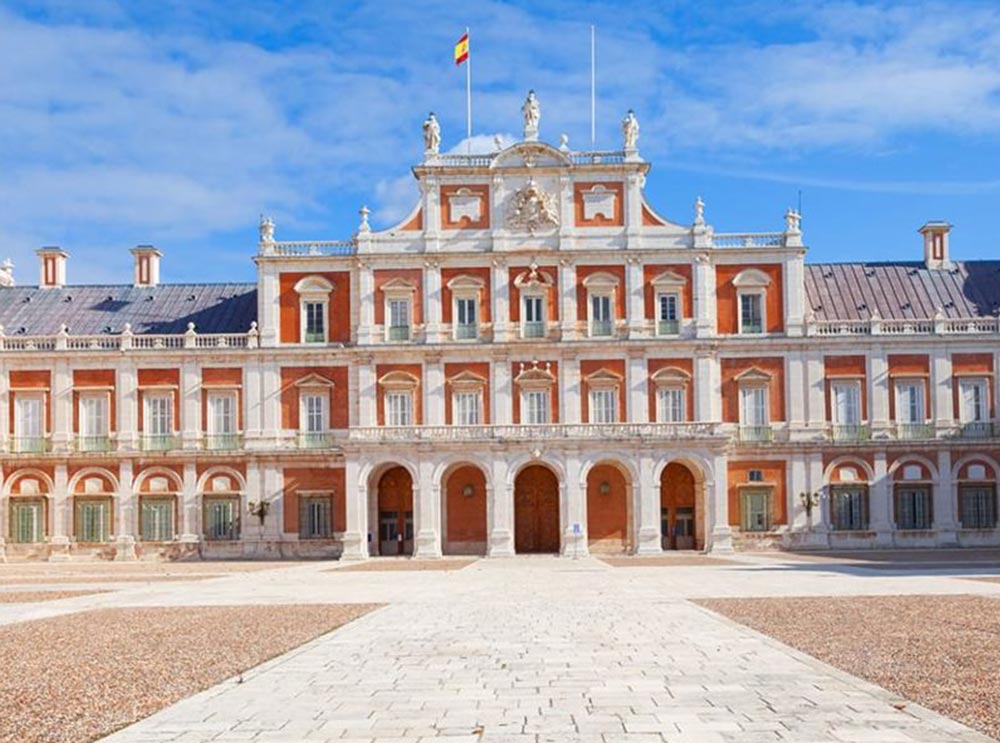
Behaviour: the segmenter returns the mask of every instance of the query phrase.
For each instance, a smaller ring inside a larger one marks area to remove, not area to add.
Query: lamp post
[[[248,501],[248,513],[252,516],[258,517],[259,523],[259,527],[260,539],[263,539],[263,531],[265,522],[270,506],[270,500],[262,499],[259,501]]]
[[[820,501],[820,493],[816,492],[801,492],[799,495],[801,503],[802,503],[805,509],[807,517],[807,527],[810,532],[812,531],[812,514],[813,508],[819,505]]]

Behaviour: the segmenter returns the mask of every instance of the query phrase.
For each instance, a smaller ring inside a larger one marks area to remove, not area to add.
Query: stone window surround
[[[739,410],[740,425],[761,425],[766,426],[770,425],[770,387],[772,380],[771,375],[755,367],[751,367],[734,377],[740,393]],[[759,424],[750,424],[745,421],[745,413],[746,399],[744,393],[751,390],[763,390],[764,396],[764,422]]]
[[[519,372],[514,381],[517,386],[521,407],[521,424],[526,416],[526,392],[545,392],[547,396],[548,417],[550,423],[552,420],[552,391],[557,383],[557,379],[552,373],[547,362],[542,365],[538,362],[532,362],[532,367],[528,368],[526,363],[521,362]]]
[[[737,314],[737,334],[767,335],[767,321],[766,300],[768,288],[771,283],[770,277],[759,269],[749,268],[740,272],[732,281],[737,290],[736,306]],[[743,296],[759,296],[762,333],[744,333],[743,326]]]
[[[587,300],[587,336],[592,337],[603,337],[614,338],[618,320],[616,306],[616,294],[620,289],[618,277],[608,272],[598,271],[587,276],[582,283],[586,290]],[[610,310],[611,332],[607,335],[595,336],[593,332],[594,325],[593,308],[593,300],[600,297],[607,298]]]
[[[293,289],[299,295],[300,343],[315,342],[329,343],[329,307],[330,295],[335,289],[334,285],[322,276],[311,275],[303,278],[296,283]],[[323,341],[307,341],[306,304],[318,304],[322,305],[323,331]]]
[[[458,301],[471,299],[475,302],[476,312],[476,338],[482,325],[480,320],[482,315],[482,297],[485,286],[485,282],[479,277],[463,274],[455,277],[448,281],[447,286],[452,294],[452,335],[454,340],[475,340],[475,338],[467,339],[459,338],[458,307]]]
[[[308,429],[307,412],[305,401],[307,396],[319,394],[323,402],[323,412],[324,424],[321,432],[330,431],[330,393],[335,385],[332,381],[316,373],[311,373],[297,380],[292,384],[299,389],[299,431],[303,433],[319,433]]]
[[[593,400],[592,395],[595,391],[613,392],[613,403],[614,423],[621,422],[623,417],[620,402],[620,389],[624,380],[620,375],[607,369],[601,368],[584,377],[584,381],[587,385],[588,405],[588,422],[592,422],[594,412],[592,406]]]
[[[405,301],[407,305],[407,316],[408,322],[407,327],[409,331],[407,341],[412,340],[415,323],[413,314],[414,304],[414,297],[417,287],[408,280],[396,278],[387,282],[381,286],[384,304],[384,338],[386,342],[401,342],[391,337],[392,326],[390,306],[393,301]]]
[[[651,280],[650,284],[654,293],[653,318],[654,326],[654,334],[659,336],[670,335],[677,335],[680,331],[680,324],[683,319],[683,290],[687,282],[686,278],[668,269]],[[676,297],[678,333],[667,333],[661,332],[659,312],[660,304],[660,298],[665,295],[672,295]]]
[[[447,385],[451,388],[452,416],[452,425],[461,425],[456,422],[456,404],[455,395],[462,393],[476,393],[480,396],[478,401],[479,409],[479,420],[485,424],[484,394],[487,384],[487,379],[467,370],[458,373],[447,380]]]
[[[684,370],[677,367],[665,367],[656,371],[650,378],[656,391],[657,398],[655,402],[655,406],[658,422],[665,422],[660,420],[660,408],[659,391],[665,389],[680,390],[682,394],[682,421],[688,421],[687,397],[688,391],[692,378],[690,374]]]
[[[417,377],[407,372],[397,370],[386,373],[378,381],[383,399],[383,425],[388,427],[388,409],[386,405],[387,393],[394,392],[403,392],[409,394],[410,416],[410,425],[420,425],[416,420],[416,396],[420,381]]]
[[[530,297],[539,298],[543,316],[540,321],[543,327],[542,337],[547,337],[548,333],[549,313],[548,301],[550,290],[555,284],[555,280],[547,271],[539,270],[536,264],[532,264],[527,270],[517,276],[514,281],[515,287],[519,290],[520,298],[520,338],[528,338],[525,331],[526,323],[525,300]]]

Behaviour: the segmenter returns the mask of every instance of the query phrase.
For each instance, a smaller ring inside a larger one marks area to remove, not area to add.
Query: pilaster
[[[371,357],[360,360],[356,367],[358,376],[358,425],[362,427],[373,427],[377,425],[377,410],[376,406],[377,398],[377,387],[375,366]]]
[[[800,337],[804,334],[805,295],[804,260],[805,252],[804,250],[784,259],[783,276],[785,319],[785,334],[791,337]]]
[[[276,444],[282,436],[281,403],[280,395],[281,381],[280,362],[273,360],[266,360],[261,363],[261,373],[263,388],[262,411],[263,434],[267,444]]]
[[[358,261],[358,302],[360,306],[360,322],[357,332],[358,343],[362,345],[370,344],[374,341],[375,329],[375,285],[373,269],[367,261]]]
[[[68,490],[68,473],[66,464],[59,463],[54,466],[53,479],[52,506],[52,536],[50,541],[51,549],[49,560],[53,562],[68,561],[70,544],[73,531],[73,518]]]
[[[713,350],[698,350],[695,354],[695,359],[693,392],[695,396],[694,405],[694,417],[697,422],[714,422],[721,421],[721,369],[718,357]]]
[[[181,541],[187,543],[197,543],[201,540],[200,519],[197,486],[197,477],[196,464],[190,461],[183,464],[182,491],[179,495],[180,501],[180,521]]]
[[[695,327],[695,334],[697,338],[713,337],[717,331],[717,302],[715,284],[715,268],[708,253],[701,253],[696,256],[694,264],[693,289],[693,296]]]
[[[944,346],[935,346],[930,356],[932,415],[927,416],[934,422],[937,433],[946,433],[951,430],[955,418],[952,391],[952,368],[950,356]]]
[[[870,487],[869,498],[870,526],[872,530],[876,532],[876,547],[890,547],[893,543],[894,520],[893,513],[893,496],[892,483],[889,478],[886,454],[884,451],[876,451],[873,458],[873,475],[874,479]]]
[[[649,423],[649,404],[648,400],[649,388],[646,357],[640,352],[634,352],[629,355],[627,364],[628,404],[628,411],[622,411],[620,418],[623,422],[640,423]]]
[[[635,257],[628,257],[626,265],[626,302],[628,333],[630,338],[642,338],[647,336],[647,322],[645,316],[644,280],[642,260]]]
[[[416,535],[414,553],[414,557],[436,559],[442,557],[440,506],[441,499],[440,484],[434,481],[434,467],[432,461],[422,460],[419,464],[418,477],[413,486],[413,495],[416,513]]]
[[[512,479],[507,460],[499,455],[492,459],[491,486],[492,494],[489,511],[491,517],[489,525],[489,538],[487,548],[487,557],[509,557],[514,555],[513,510],[513,492]]]
[[[558,278],[559,289],[560,325],[563,340],[572,340],[578,338],[577,325],[578,310],[577,293],[577,273],[575,263],[569,259],[562,259],[560,263]]]
[[[134,493],[133,484],[133,464],[131,460],[122,460],[119,465],[118,488],[115,499],[117,508],[115,519],[115,529],[117,535],[115,561],[131,561],[137,559],[136,548],[136,538],[139,527],[139,517],[137,499]]]
[[[732,553],[733,549],[729,510],[727,461],[725,455],[718,455],[713,458],[712,479],[706,479],[705,487],[706,497],[708,501],[706,511],[711,514],[710,551],[714,553]]]
[[[883,432],[889,429],[890,425],[889,416],[889,397],[891,393],[887,359],[883,347],[874,347],[868,352],[868,367],[869,403],[871,425],[873,435],[877,432]]]
[[[559,422],[569,424],[582,423],[581,403],[582,387],[580,375],[580,364],[575,355],[568,355],[560,360],[559,367],[559,397],[560,413]]]
[[[52,384],[50,403],[53,407],[52,414],[52,446],[54,452],[68,452],[72,439],[72,421],[73,389],[72,372],[66,359],[58,358],[53,365]]]
[[[442,278],[440,264],[437,260],[425,262],[423,286],[424,291],[423,302],[426,342],[431,343],[438,343],[443,340],[442,327]]]
[[[563,535],[561,542],[561,555],[571,557],[584,556],[589,554],[587,530],[586,493],[581,480],[581,464],[578,452],[569,452],[565,460],[565,480],[562,485],[564,495],[561,512],[565,514],[565,520],[562,525]]]
[[[342,539],[343,543],[342,560],[360,560],[367,559],[369,555],[367,516],[367,485],[361,482],[360,465],[355,456],[347,456],[345,463],[345,504],[346,526]]]
[[[937,533],[937,546],[958,546],[957,494],[955,481],[953,477],[951,452],[945,448],[938,452],[938,481],[933,491],[933,508],[932,512],[934,528]]]
[[[200,448],[201,438],[201,397],[200,370],[194,360],[187,360],[182,363],[181,374],[181,416],[182,448],[186,450],[194,450]]]
[[[502,258],[493,258],[491,270],[491,294],[493,305],[492,310],[493,336],[494,342],[507,342],[510,338],[510,293],[508,269],[506,260]]]
[[[245,413],[244,424],[244,436],[246,441],[256,443],[262,434],[263,422],[263,409],[262,378],[261,367],[259,359],[251,359],[243,366],[243,404]],[[273,391],[277,395],[278,390]]]
[[[662,550],[660,527],[660,490],[655,478],[655,459],[650,455],[642,454],[637,461],[639,476],[637,482],[633,483],[633,502],[637,504],[637,528],[636,554],[645,555],[660,554]]]
[[[445,382],[444,367],[439,355],[432,358],[428,358],[425,363],[425,376],[423,408],[423,424],[436,426],[445,425]]]
[[[512,399],[512,382],[510,362],[508,358],[502,357],[494,360],[491,366],[492,375],[491,386],[492,395],[491,416],[491,422],[495,425],[510,425],[512,421],[513,404]]]
[[[280,314],[279,278],[277,266],[269,261],[263,260],[258,265],[258,329],[260,333],[259,340],[261,348],[272,348],[278,346],[279,342]]]
[[[118,395],[118,413],[117,430],[118,450],[123,451],[131,451],[138,448],[138,408],[139,404],[138,385],[138,377],[135,365],[129,359],[122,360],[118,369],[116,390]]]

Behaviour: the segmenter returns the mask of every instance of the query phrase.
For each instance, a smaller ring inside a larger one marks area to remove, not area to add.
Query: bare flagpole
[[[593,24],[591,26],[591,140],[592,150],[595,146],[596,140],[596,47],[595,28]]]
[[[471,154],[472,120],[471,85],[471,40],[469,37],[469,29],[467,26],[466,30],[467,44],[469,44],[468,51],[468,55],[466,61],[467,103],[467,154]]]

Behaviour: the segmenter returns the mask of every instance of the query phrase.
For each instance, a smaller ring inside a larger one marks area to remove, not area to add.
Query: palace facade
[[[622,151],[576,152],[539,142],[533,129],[518,143],[485,155],[439,154],[439,132],[425,129],[426,159],[413,169],[421,197],[410,215],[389,230],[373,231],[363,208],[359,229],[348,241],[277,241],[272,220],[261,220],[255,284],[162,284],[158,248],[136,247],[132,285],[73,286],[65,250],[41,248],[39,286],[15,286],[10,266],[0,271],[0,547],[8,558],[330,556],[629,552],[649,554],[671,549],[924,547],[998,545],[997,494],[1000,448],[996,421],[1000,262],[951,260],[948,224],[930,221],[914,241],[914,262],[809,265],[797,213],[787,212],[783,230],[769,233],[715,233],[699,198],[690,223],[670,221],[643,197],[647,164],[636,150],[637,128],[626,132]]]

